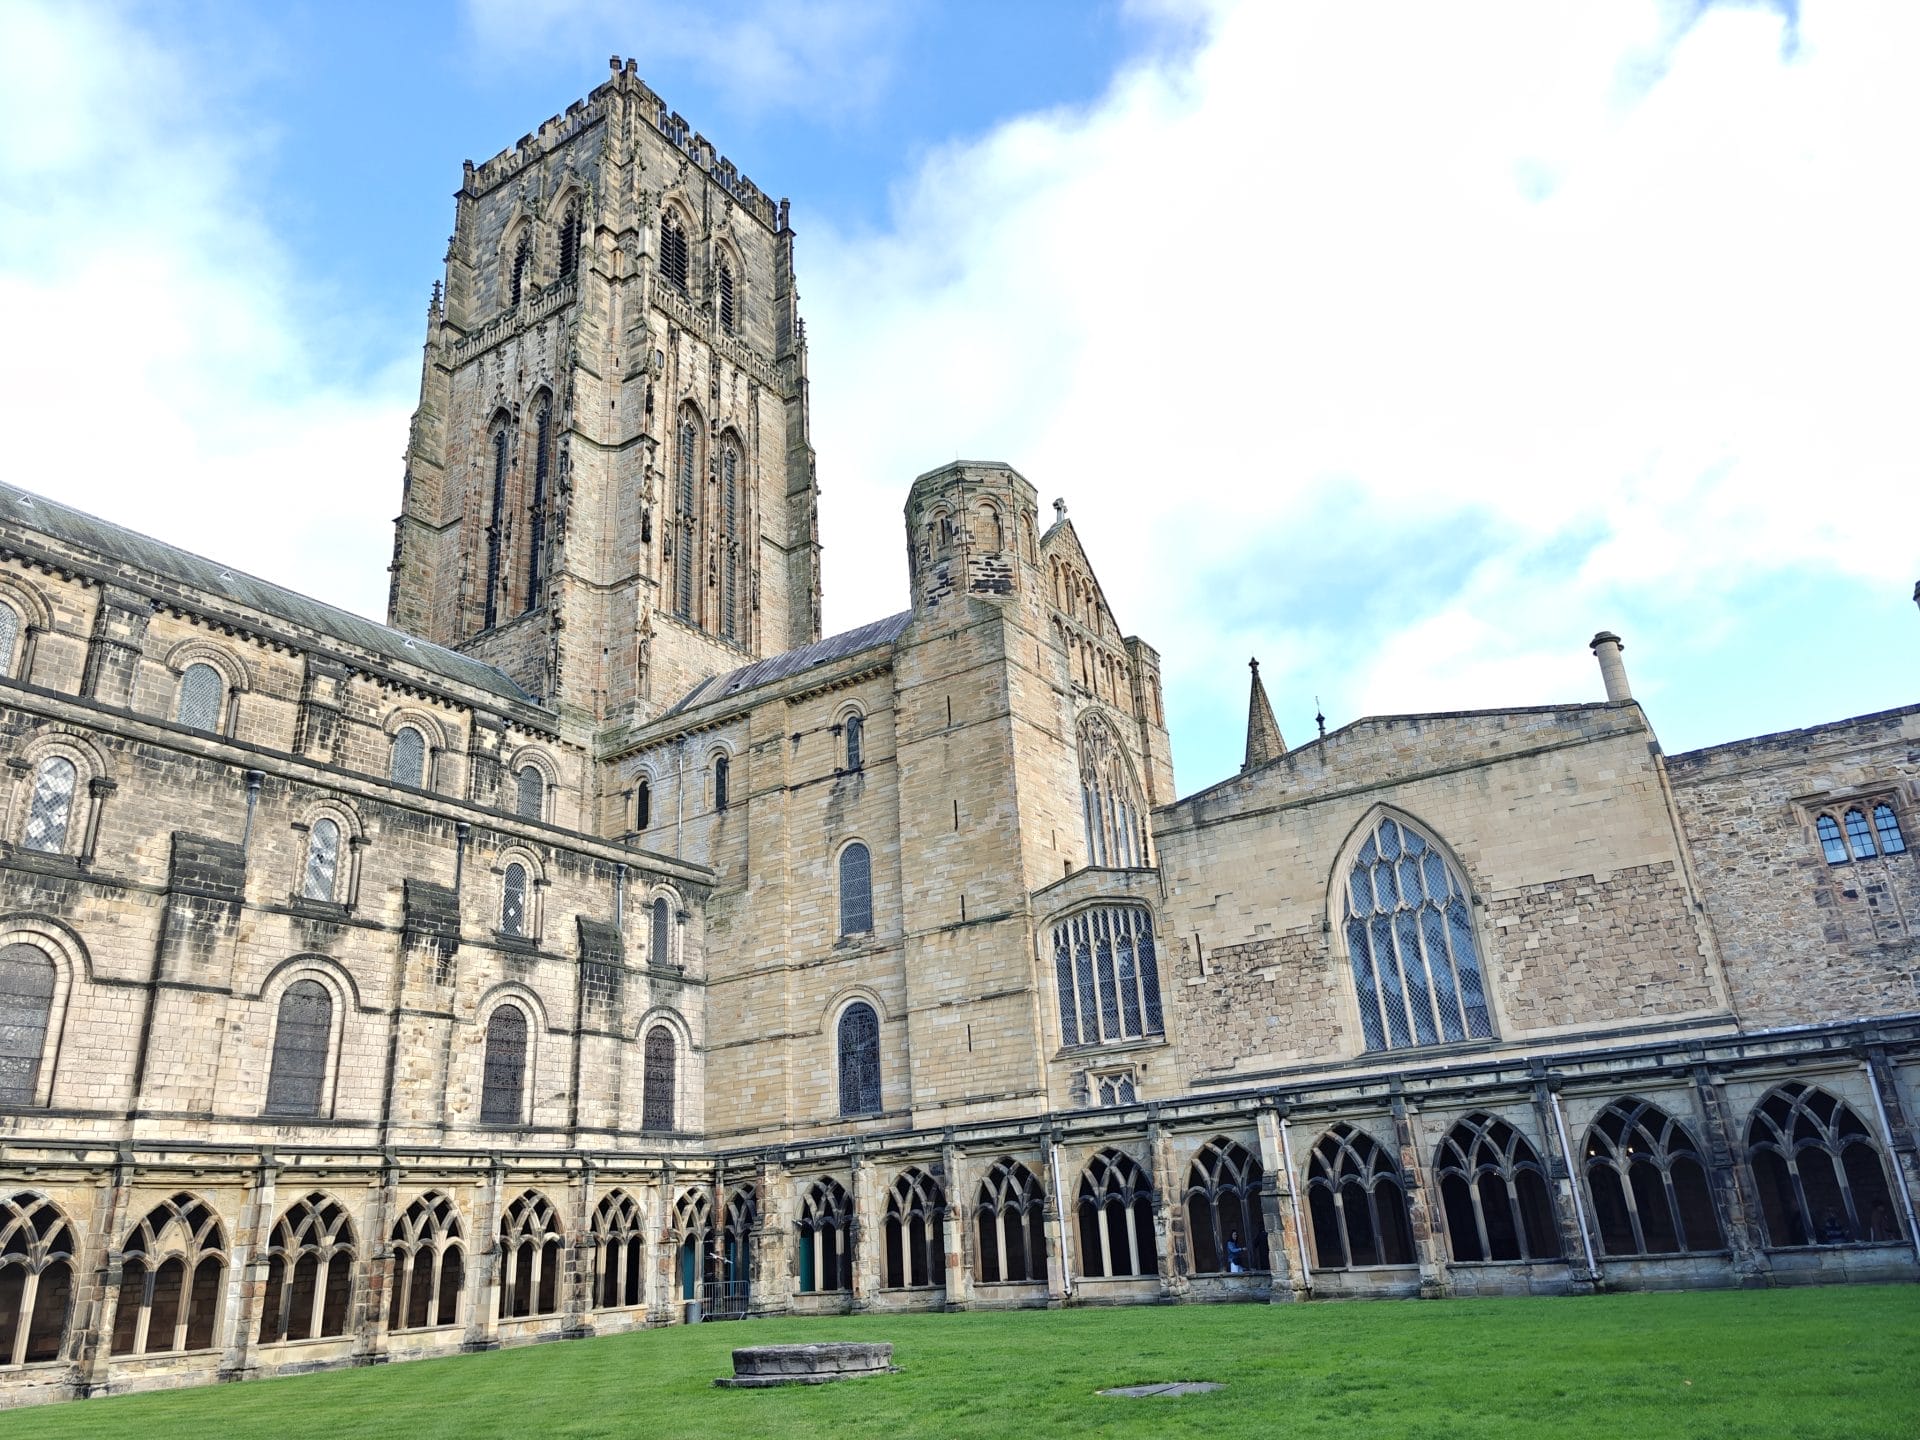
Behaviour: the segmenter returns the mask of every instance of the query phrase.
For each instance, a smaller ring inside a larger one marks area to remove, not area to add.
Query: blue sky
[[[596,85],[617,52],[766,190],[793,197],[812,354],[829,629],[847,628],[905,604],[899,508],[912,475],[960,454],[1008,460],[1070,508],[1122,624],[1161,649],[1183,792],[1231,772],[1244,733],[1245,659],[1256,652],[1289,739],[1310,738],[1316,695],[1333,726],[1365,714],[1597,699],[1589,636],[1619,630],[1636,687],[1669,751],[1914,701],[1920,645],[1920,483],[1911,421],[1920,384],[1920,218],[1915,193],[1920,6],[1531,0],[1461,6],[1189,0],[1110,4],[790,0],[693,7],[629,0],[446,4],[118,5],[1,0],[0,119],[15,142],[0,159],[0,395],[22,483],[368,613],[379,614],[428,289],[439,272],[462,158],[484,160]]]

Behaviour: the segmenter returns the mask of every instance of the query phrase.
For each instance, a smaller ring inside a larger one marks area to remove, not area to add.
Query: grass
[[[217,1440],[251,1437],[647,1437],[978,1436],[998,1440],[1067,1435],[1366,1437],[1797,1437],[1911,1437],[1920,1433],[1920,1288],[1900,1286],[1570,1298],[1172,1307],[766,1320],[670,1329],[230,1386],[97,1400],[0,1414],[0,1440],[10,1436]],[[714,1389],[734,1346],[815,1339],[891,1339],[899,1375],[757,1392]],[[1100,1398],[1097,1388],[1173,1379],[1225,1381],[1223,1391],[1173,1399]]]

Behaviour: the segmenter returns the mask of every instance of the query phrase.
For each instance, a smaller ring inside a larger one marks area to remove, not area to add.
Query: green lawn
[[[1743,1437],[1912,1437],[1920,1433],[1920,1287],[1898,1286],[1528,1300],[1209,1306],[761,1321],[686,1327],[288,1379],[42,1407],[0,1415],[0,1436],[201,1440],[343,1436],[463,1437],[893,1436],[1228,1435],[1307,1437]],[[755,1392],[714,1389],[732,1346],[812,1339],[891,1339],[901,1374],[830,1385]],[[1123,1399],[1095,1396],[1098,1388],[1173,1379],[1225,1381],[1225,1390],[1183,1398]]]

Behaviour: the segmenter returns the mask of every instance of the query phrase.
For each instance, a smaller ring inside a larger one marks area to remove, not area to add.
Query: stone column
[[[785,1170],[769,1155],[763,1155],[757,1175],[757,1216],[749,1244],[750,1313],[756,1315],[784,1313],[789,1305],[788,1263],[779,1197],[786,1184]]]
[[[580,1170],[568,1184],[568,1198],[572,1203],[569,1241],[564,1248],[567,1259],[561,1301],[564,1336],[582,1339],[595,1333],[592,1318],[597,1298],[592,1292],[595,1250],[590,1230],[597,1192],[595,1168],[592,1161],[582,1157]]]
[[[136,1168],[130,1149],[123,1147],[96,1210],[97,1222],[94,1321],[76,1358],[75,1375],[77,1393],[82,1397],[103,1391],[108,1383],[112,1334],[116,1318],[119,1286],[122,1276],[121,1243],[131,1219],[128,1212]],[[229,1270],[229,1301],[232,1288]]]
[[[883,1279],[884,1230],[880,1208],[882,1202],[875,1164],[865,1159],[857,1143],[850,1158],[850,1189],[853,1206],[852,1228],[850,1233],[853,1261],[849,1301],[850,1309],[856,1312],[870,1309]]]
[[[949,1131],[944,1138],[941,1158],[942,1184],[948,1204],[945,1228],[945,1308],[950,1311],[970,1309],[975,1240],[968,1180],[963,1170],[963,1158]]]
[[[647,1189],[646,1213],[652,1217],[650,1262],[646,1269],[646,1293],[647,1321],[651,1326],[673,1323],[677,1299],[677,1241],[674,1230],[675,1214],[670,1170],[664,1169],[655,1175]]]
[[[1883,1121],[1890,1136],[1892,1153],[1887,1157],[1893,1180],[1900,1192],[1895,1195],[1895,1209],[1918,1259],[1920,1255],[1920,1228],[1915,1225],[1916,1211],[1920,1211],[1920,1164],[1917,1160],[1913,1133],[1885,1045],[1874,1044],[1867,1047],[1865,1062],[1870,1084],[1879,1102],[1879,1114],[1875,1118]]]
[[[1269,1289],[1270,1304],[1308,1298],[1311,1292],[1310,1278],[1303,1273],[1298,1262],[1301,1238],[1293,1221],[1296,1179],[1288,1167],[1280,1129],[1280,1113],[1273,1100],[1263,1100],[1255,1114],[1260,1159],[1264,1177],[1260,1197],[1267,1244],[1267,1255],[1251,1258],[1252,1263],[1265,1264],[1272,1278]]]
[[[475,1211],[471,1253],[473,1261],[473,1305],[466,1339],[461,1347],[466,1350],[489,1350],[498,1346],[497,1330],[500,1305],[500,1241],[498,1233],[505,1185],[505,1167],[499,1154],[490,1155],[488,1178]]]
[[[154,608],[152,602],[142,595],[110,584],[101,587],[82,683],[82,695],[113,707],[130,709],[145,636]]]
[[[1704,1063],[1694,1063],[1691,1068],[1695,1092],[1704,1120],[1704,1137],[1709,1181],[1723,1222],[1736,1281],[1744,1288],[1771,1285],[1771,1263],[1764,1247],[1758,1191],[1729,1117],[1723,1078],[1712,1073]]]
[[[1542,1157],[1552,1182],[1551,1190],[1561,1253],[1575,1288],[1590,1291],[1600,1281],[1597,1266],[1589,1267],[1586,1257],[1589,1242],[1580,1221],[1582,1202],[1576,1199],[1572,1186],[1579,1182],[1571,1173],[1561,1141],[1553,1100],[1559,1077],[1548,1077],[1543,1070],[1536,1073],[1531,1097],[1536,1126],[1542,1142]]]
[[[1431,1138],[1422,1135],[1417,1108],[1410,1106],[1399,1093],[1391,1101],[1391,1121],[1399,1166],[1406,1188],[1410,1230],[1420,1274],[1420,1298],[1443,1298],[1451,1293],[1447,1247],[1440,1226],[1439,1201],[1426,1158],[1432,1151]]]
[[[1147,1133],[1151,1182],[1153,1186],[1156,1239],[1156,1266],[1162,1294],[1170,1298],[1179,1298],[1190,1292],[1191,1253],[1184,1206],[1175,1179],[1171,1150],[1171,1138],[1158,1118],[1150,1120]]]
[[[227,1280],[227,1305],[223,1311],[221,1326],[222,1361],[218,1373],[222,1379],[248,1379],[254,1371],[254,1351],[270,1266],[268,1254],[277,1207],[277,1183],[279,1168],[270,1154],[262,1154],[256,1176],[248,1181],[250,1192],[234,1234]]]
[[[370,1195],[362,1233],[365,1237],[359,1269],[359,1282],[355,1287],[359,1317],[355,1327],[357,1333],[356,1360],[362,1363],[383,1363],[388,1359],[386,1342],[391,1311],[392,1264],[391,1234],[397,1211],[397,1189],[399,1172],[391,1154],[387,1154],[369,1187]]]
[[[1064,1157],[1059,1155],[1059,1132],[1051,1132],[1041,1155],[1038,1170],[1045,1190],[1043,1215],[1048,1257],[1048,1307],[1054,1309],[1071,1302],[1073,1282],[1070,1277],[1074,1268],[1071,1235],[1071,1214],[1061,1212],[1062,1196],[1070,1206],[1075,1176],[1055,1174],[1056,1158],[1064,1164]]]

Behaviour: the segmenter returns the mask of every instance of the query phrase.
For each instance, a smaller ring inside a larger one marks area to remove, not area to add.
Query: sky
[[[275,4],[1,0],[0,421],[14,441],[6,479],[380,619],[430,285],[440,274],[462,159],[485,160],[600,83],[616,52],[769,194],[792,197],[822,494],[826,629],[849,629],[907,604],[901,508],[912,476],[958,457],[1005,460],[1068,507],[1121,626],[1160,650],[1181,794],[1232,774],[1244,743],[1248,658],[1255,655],[1290,743],[1367,715],[1599,700],[1590,636],[1618,631],[1635,689],[1669,753],[1914,702],[1920,670],[1920,343],[1920,5],[1852,0],[1484,0],[1458,5],[1252,0],[748,0],[692,6],[637,0]]]

